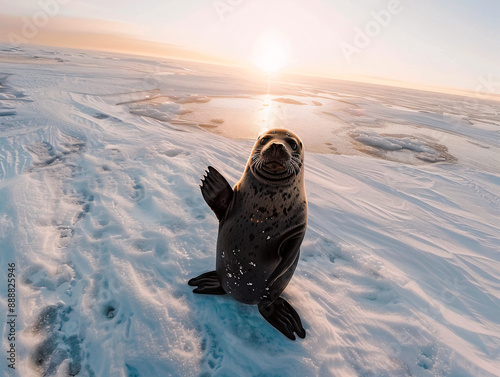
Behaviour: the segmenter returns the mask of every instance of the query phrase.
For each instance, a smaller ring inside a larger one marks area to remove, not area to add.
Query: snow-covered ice
[[[487,100],[307,77],[286,77],[270,82],[238,69],[198,63],[65,49],[0,46],[0,307],[2,330],[0,369],[8,376],[392,376],[499,376],[500,365],[500,103]],[[309,205],[309,224],[298,268],[284,294],[300,314],[307,333],[306,339],[291,342],[263,320],[255,306],[242,305],[226,296],[209,297],[192,294],[186,280],[214,267],[217,220],[203,200],[197,184],[208,164],[217,167],[233,185],[240,177],[257,134],[268,127],[289,127],[302,137],[306,146],[306,182]],[[7,265],[16,262],[17,287],[16,370],[7,370]]]

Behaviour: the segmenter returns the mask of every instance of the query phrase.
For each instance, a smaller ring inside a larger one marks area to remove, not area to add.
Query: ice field
[[[500,102],[475,98],[299,76],[268,79],[240,69],[199,63],[97,52],[35,47],[12,48],[0,45],[0,309],[2,332],[0,368],[6,376],[107,376],[134,377],[167,376],[407,376],[491,377],[500,375]],[[194,295],[186,280],[214,267],[218,221],[200,194],[199,182],[208,164],[217,168],[233,186],[240,178],[257,134],[272,127],[290,128],[303,138],[306,149],[305,167],[309,220],[298,267],[284,295],[300,314],[308,337],[292,342],[269,325],[254,306],[243,305],[227,296]],[[7,263],[16,263],[17,325],[15,370],[7,369]]]

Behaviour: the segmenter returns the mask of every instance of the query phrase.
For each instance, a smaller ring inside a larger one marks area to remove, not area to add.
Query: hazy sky
[[[81,0],[0,0],[0,13],[11,15],[0,27],[0,39],[6,40],[14,34],[22,37],[25,20],[39,23],[38,36],[52,31],[51,38],[71,32],[117,35],[176,45],[206,54],[218,56],[244,64],[251,64],[259,54],[271,54],[270,59],[277,59],[273,51],[287,64],[287,68],[315,74],[349,78],[374,77],[419,84],[473,90],[485,80],[493,82],[497,95],[500,90],[500,0],[494,0],[292,0]],[[44,11],[48,16],[48,20],[42,19]],[[273,42],[269,42],[269,35],[274,36]]]

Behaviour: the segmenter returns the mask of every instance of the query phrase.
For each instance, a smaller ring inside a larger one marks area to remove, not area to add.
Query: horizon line
[[[59,43],[50,40],[51,34],[59,34],[54,32],[45,31],[44,35],[33,38],[27,42],[12,43],[0,37],[0,42],[15,47],[22,45],[35,46],[40,46],[78,50],[96,51],[146,57],[167,58],[177,60],[210,64],[246,69],[252,69],[250,62],[246,63],[213,54],[208,54],[179,45],[171,44],[129,36],[112,34],[81,32],[69,32],[65,35],[66,43]],[[419,84],[383,77],[358,75],[354,76],[346,76],[334,75],[319,71],[312,72],[314,69],[299,69],[295,68],[289,69],[285,67],[280,71],[284,75],[295,75],[328,79],[384,86],[460,96],[478,99],[484,101],[500,102],[500,94],[492,93],[484,94],[474,90],[462,88],[441,87],[424,84]],[[98,39],[93,42],[84,42],[84,36]],[[71,41],[77,45],[68,45]]]

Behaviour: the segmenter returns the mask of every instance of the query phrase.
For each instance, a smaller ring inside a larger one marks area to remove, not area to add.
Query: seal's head
[[[270,184],[280,184],[290,182],[303,175],[303,167],[304,155],[303,144],[299,137],[291,131],[284,129],[272,129],[265,132],[259,136],[255,144],[248,164],[251,172],[259,181],[263,181]]]

